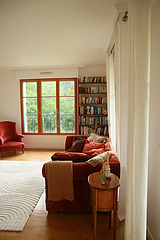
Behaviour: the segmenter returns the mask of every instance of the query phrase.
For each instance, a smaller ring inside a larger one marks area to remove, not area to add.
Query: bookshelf
[[[104,76],[103,77],[99,76],[100,77],[82,77],[78,79],[79,102],[79,134],[82,135],[87,135],[90,133],[95,132],[100,135],[108,135],[108,124],[107,103],[107,93],[106,80]]]

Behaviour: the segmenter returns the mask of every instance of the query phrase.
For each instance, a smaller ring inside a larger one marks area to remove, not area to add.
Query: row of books
[[[80,106],[79,109],[79,114],[81,115],[86,114],[90,115],[91,114],[107,114],[107,108],[106,107],[92,106]]]
[[[108,117],[100,116],[92,117],[80,116],[80,125],[95,125],[96,121],[97,123],[97,125],[107,125],[108,123]]]
[[[79,87],[79,93],[107,93],[107,89],[105,85],[104,87]]]
[[[95,128],[94,127],[86,126],[80,126],[79,133],[81,135],[87,135],[91,133],[96,133],[100,135],[108,135],[108,127],[98,127],[95,132]]]
[[[79,103],[82,104],[107,104],[107,97],[79,97]]]
[[[103,76],[100,76],[96,77],[83,77],[79,78],[79,82],[106,82],[105,79],[105,77]]]

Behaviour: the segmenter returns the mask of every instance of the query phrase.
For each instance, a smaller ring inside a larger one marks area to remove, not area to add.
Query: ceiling
[[[114,0],[13,0],[0,0],[0,68],[17,68],[36,67],[59,66],[79,66],[96,67],[105,66],[105,57],[104,50],[107,38],[108,30],[112,23],[113,4]]]

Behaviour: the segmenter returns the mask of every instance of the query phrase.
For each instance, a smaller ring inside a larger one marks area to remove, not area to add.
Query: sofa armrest
[[[42,168],[42,175],[45,179],[46,178],[45,167],[45,163]]]
[[[94,172],[99,172],[102,167],[102,163],[100,163],[95,167],[93,167],[86,162],[75,162],[77,163],[73,163],[73,179],[76,180],[87,180],[89,175]],[[120,179],[120,162],[118,161],[114,161],[116,162],[110,162],[109,165],[110,163],[111,172],[118,176]],[[45,167],[45,163],[42,168],[42,175],[45,179],[46,178]]]
[[[84,163],[73,163],[73,179],[76,180],[87,180],[89,175],[94,172],[100,172],[100,171],[102,167],[102,163],[100,162],[96,167],[92,167],[91,165],[86,162],[82,162]],[[114,161],[116,162],[110,162],[109,165],[110,163],[111,173],[112,173],[119,177],[120,179],[120,162],[118,161]]]
[[[73,179],[76,180],[86,180],[90,174],[96,171],[100,171],[100,170],[102,166],[100,162],[96,167],[93,167],[86,162],[75,162],[77,163],[72,163],[73,167]],[[45,163],[42,168],[42,175],[45,179],[46,178],[45,167]]]
[[[101,171],[99,170],[103,167],[102,166],[100,162],[96,167],[93,167],[86,162],[82,162],[84,163],[73,163],[73,179],[76,180],[87,180],[89,175],[94,172]]]

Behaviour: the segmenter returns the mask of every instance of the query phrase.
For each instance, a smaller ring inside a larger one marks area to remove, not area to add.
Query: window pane
[[[75,92],[74,94],[74,81],[60,81],[59,84],[60,84],[60,88],[59,93],[60,91],[60,96],[74,96]]]
[[[29,133],[27,132],[32,133],[37,133],[38,131],[38,124],[37,107],[37,98],[23,98],[23,111],[24,117],[23,115],[24,119],[24,132]]]
[[[23,97],[37,97],[37,82],[23,82]]]
[[[60,132],[63,133],[74,133],[75,131],[75,98],[73,97],[60,97]]]
[[[54,81],[47,81],[49,82],[43,81],[41,86],[42,88],[42,96],[56,96],[56,82]]]
[[[43,133],[56,133],[57,131],[57,125],[56,108],[56,97],[43,97],[42,100],[42,117],[43,129]]]
[[[76,115],[75,110],[78,108],[75,108],[75,100],[76,102],[75,89],[76,79],[58,79],[46,79],[25,80],[20,81],[22,97],[21,101],[22,105],[23,119],[23,133],[36,133],[40,134],[47,133],[45,134],[51,133],[55,133],[59,134],[64,133],[75,133],[75,120]]]

